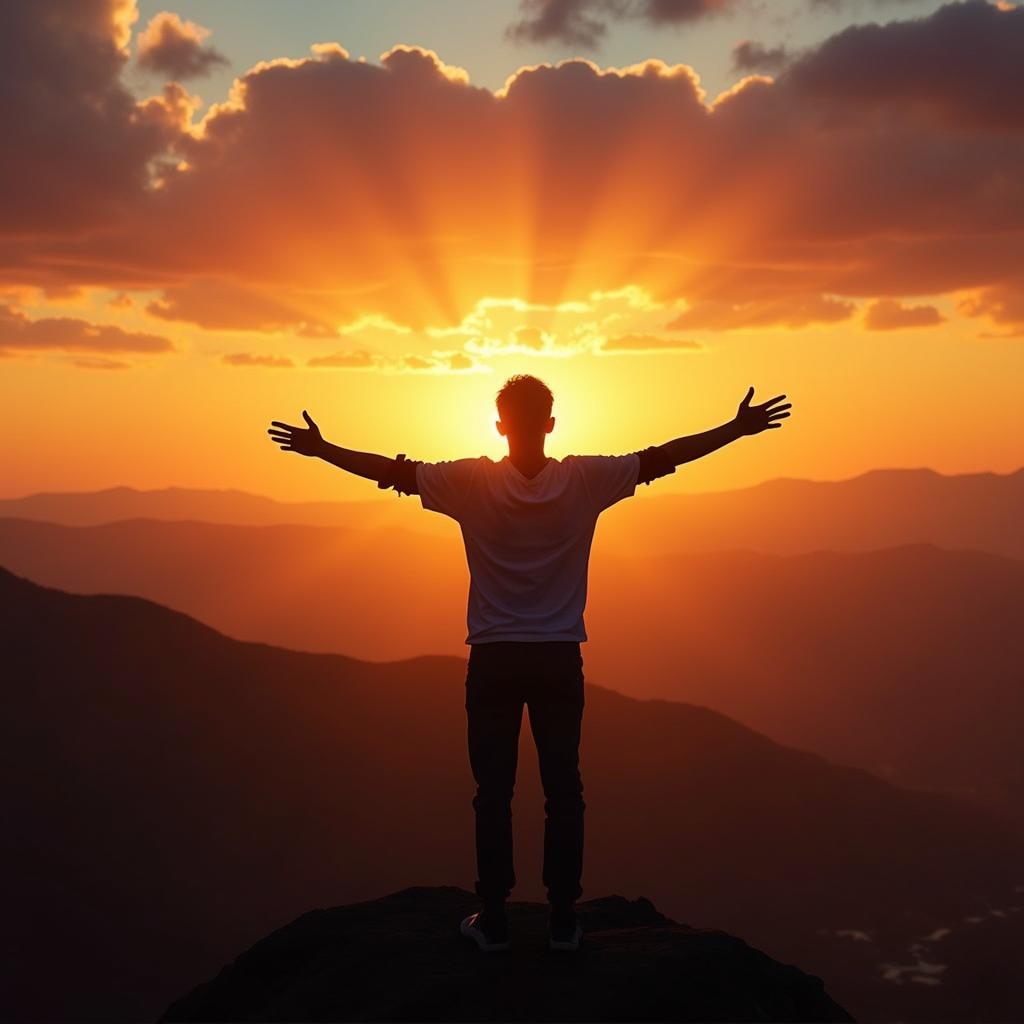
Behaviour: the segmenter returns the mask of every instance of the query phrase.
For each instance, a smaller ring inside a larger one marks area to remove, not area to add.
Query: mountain
[[[923,543],[949,548],[971,549],[1024,559],[1024,534],[1018,526],[1024,515],[1024,468],[1005,475],[986,473],[945,476],[929,469],[876,469],[851,479],[832,482],[777,478],[743,490],[687,495],[666,495],[653,499],[628,503],[606,523],[607,539],[613,548],[620,543],[650,553],[739,549],[786,555],[821,550],[856,551]]]
[[[258,526],[284,524],[370,528],[385,525],[399,525],[414,518],[423,532],[432,533],[430,519],[415,515],[411,500],[374,499],[371,485],[368,500],[355,502],[322,501],[316,502],[287,502],[235,489],[206,489],[175,487],[145,490],[124,486],[84,492],[39,492],[20,497],[0,499],[0,518],[23,518],[75,526],[95,525],[127,519],[148,518],[170,521],[188,520],[215,523]]]
[[[820,979],[775,961],[726,933],[683,926],[658,913],[649,901],[609,897],[581,902],[577,912],[587,933],[579,952],[569,960],[546,952],[546,906],[536,903],[510,902],[509,914],[515,950],[507,956],[485,958],[449,925],[478,908],[474,894],[454,887],[418,887],[363,903],[312,911],[261,940],[216,976],[173,1004],[160,1021],[509,1021],[853,1021],[852,1017],[825,993]]]
[[[748,549],[766,553],[791,554],[824,549],[850,551],[920,543],[979,550],[1024,559],[1024,533],[1018,526],[1024,515],[1024,468],[1005,475],[990,473],[943,475],[929,469],[880,469],[841,481],[775,479],[747,488],[720,492],[681,494],[665,490],[687,474],[683,465],[671,482],[639,487],[636,499],[622,503],[603,517],[601,531],[613,548],[638,553]],[[119,487],[93,492],[43,493],[0,500],[0,517],[24,518],[70,525],[93,525],[125,519],[193,520],[241,525],[314,525],[369,529],[392,526],[437,536],[445,528],[442,517],[422,512],[417,499],[380,494],[368,483],[366,502],[284,502],[236,490],[165,489],[147,490]]]
[[[1024,693],[1020,685],[1024,633],[1017,627],[1024,600],[1024,562],[988,554],[918,545],[868,552],[816,552],[786,557],[748,552],[670,553],[658,558],[622,555],[606,537],[595,542],[587,620],[591,640],[584,648],[587,678],[636,697],[686,700],[714,708],[782,742],[862,767],[898,783],[970,796],[1024,823]],[[134,520],[86,528],[0,519],[0,563],[41,583],[74,591],[135,593],[192,615],[237,638],[380,660],[446,653],[464,655],[467,570],[456,526],[432,540],[400,529],[361,530],[296,526],[255,527]]]
[[[870,770],[907,786],[933,788],[980,800],[1024,824],[1024,752],[1019,739],[1024,729],[1024,632],[1020,628],[1024,596],[1024,562],[983,553],[916,545],[861,553],[818,552],[786,557],[739,552],[634,560],[595,577],[587,663],[595,682],[622,680],[630,694],[688,700],[712,707],[780,741]],[[644,639],[634,646],[624,642],[623,629]]]
[[[464,662],[444,656],[381,664],[235,641],[182,614],[137,597],[66,595],[0,570],[0,624],[6,699],[0,722],[0,792],[5,810],[0,1018],[147,1019],[230,956],[309,908],[363,900],[406,887],[472,883],[472,780],[465,758]],[[1019,891],[1024,846],[1016,833],[978,807],[939,795],[902,790],[865,772],[782,746],[708,708],[665,701],[641,701],[589,684],[582,753],[588,822],[585,894],[646,895],[679,921],[733,933],[772,957],[822,977],[830,994],[860,1019],[999,1019],[1008,992],[978,980],[1024,941]],[[515,815],[520,898],[540,896],[541,805],[535,757],[525,728]]]

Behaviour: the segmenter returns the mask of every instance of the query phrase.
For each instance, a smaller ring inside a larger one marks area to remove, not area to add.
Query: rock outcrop
[[[169,1006],[161,1021],[850,1021],[854,1019],[825,993],[822,981],[792,965],[779,963],[726,932],[692,928],[667,919],[647,900],[612,896],[581,902],[578,908],[586,937],[578,954],[552,953],[546,947],[546,906],[516,901],[508,906],[514,948],[508,953],[484,954],[457,933],[460,919],[479,907],[475,895],[456,887],[417,887],[366,902],[311,911],[257,943],[212,979]]]

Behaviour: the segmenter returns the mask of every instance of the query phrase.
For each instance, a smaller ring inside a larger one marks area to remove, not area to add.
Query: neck
[[[543,468],[547,461],[547,457],[544,451],[544,434],[539,437],[523,438],[508,438],[509,452],[509,458],[515,468],[528,477],[534,476]]]

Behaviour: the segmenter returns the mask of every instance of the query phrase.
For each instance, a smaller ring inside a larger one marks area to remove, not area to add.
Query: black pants
[[[578,755],[584,702],[583,665],[579,642],[550,641],[542,642],[494,642],[471,645],[466,681],[466,703],[470,762],[477,788],[473,801],[478,875],[475,890],[486,902],[506,899],[516,883],[513,861],[511,805],[516,776],[518,746],[523,706],[527,705],[545,796],[545,818],[543,880],[551,904],[571,903],[581,896],[584,807]]]

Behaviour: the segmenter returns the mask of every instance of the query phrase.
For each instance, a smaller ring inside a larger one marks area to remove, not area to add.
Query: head
[[[499,419],[495,422],[499,433],[510,440],[543,443],[544,435],[553,431],[555,420],[552,415],[553,395],[547,385],[533,375],[514,375],[507,380],[496,396],[496,403]]]

